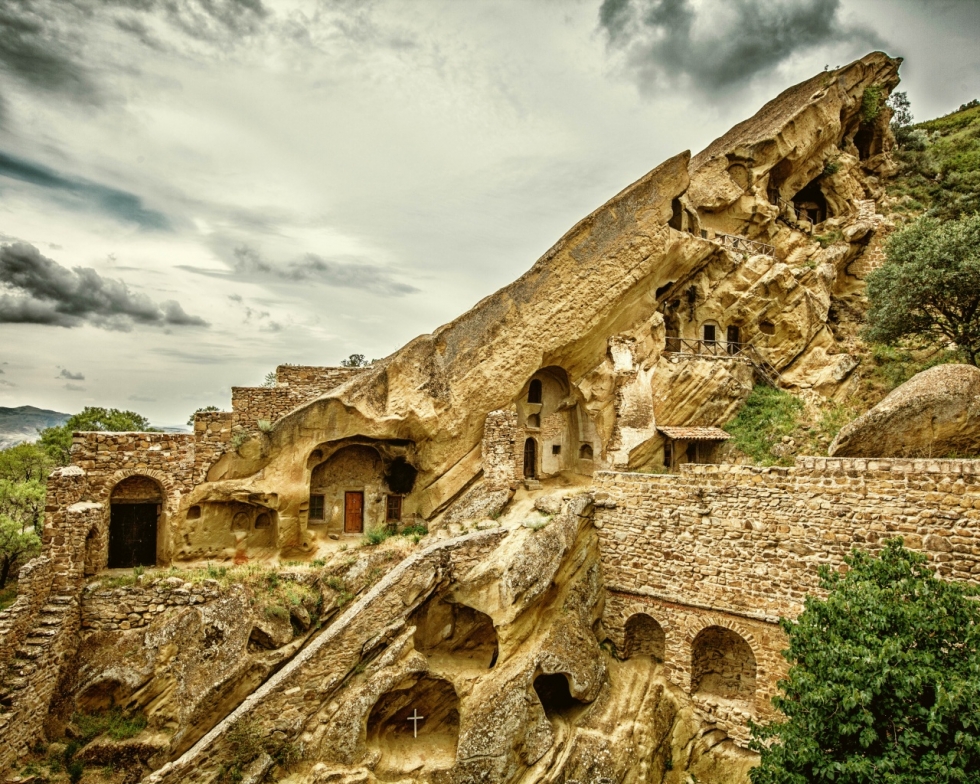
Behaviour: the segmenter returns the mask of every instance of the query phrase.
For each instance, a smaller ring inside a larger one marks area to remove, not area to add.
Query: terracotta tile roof
[[[657,428],[662,434],[671,439],[689,441],[721,441],[730,439],[732,436],[720,428],[716,427],[679,427],[666,426]]]

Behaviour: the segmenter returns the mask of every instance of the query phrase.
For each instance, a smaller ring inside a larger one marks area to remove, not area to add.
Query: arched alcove
[[[538,699],[550,721],[560,718],[567,720],[571,720],[581,711],[585,704],[571,695],[567,674],[562,673],[541,673],[534,678],[533,687]]]
[[[659,662],[663,662],[665,655],[665,633],[660,624],[652,617],[644,613],[637,613],[629,618],[625,624],[624,657],[628,659],[637,656],[648,656]]]
[[[827,200],[820,187],[819,182],[816,178],[796,194],[793,199],[799,217],[805,217],[814,225],[822,222],[829,216]]]
[[[85,547],[84,576],[90,576],[96,574],[102,567],[102,544],[100,538],[98,528],[94,527],[87,534],[85,542]]]
[[[530,404],[538,404],[542,403],[542,397],[543,389],[541,379],[532,379],[529,385],[527,397],[527,402]]]
[[[415,626],[414,643],[416,650],[425,654],[436,667],[488,669],[493,667],[498,658],[498,637],[491,618],[486,614],[466,605],[446,601],[442,599],[432,598],[419,607],[411,616],[410,623]]]
[[[591,444],[582,444],[579,451],[579,458],[583,460],[593,460],[594,453]]]
[[[371,709],[367,719],[366,738],[368,747],[381,752],[376,772],[384,774],[415,772],[419,770],[445,769],[454,765],[459,732],[459,699],[451,683],[446,680],[430,676],[423,676],[412,685],[384,693]]]
[[[159,483],[151,477],[140,475],[133,475],[117,483],[110,494],[110,514],[108,534],[108,553],[107,564],[109,568],[128,568],[140,566],[154,566],[157,562],[159,523],[164,501],[164,492]]]
[[[129,698],[131,694],[131,690],[118,680],[110,678],[96,681],[85,686],[78,694],[76,698],[76,706],[80,712],[89,714],[104,711],[122,706]]]
[[[721,626],[709,626],[701,631],[692,642],[692,678],[691,687],[692,693],[709,694],[730,699],[751,700],[755,695],[757,666],[755,657],[749,645],[738,633]]]
[[[540,417],[537,413],[533,413],[528,415],[526,424],[528,428],[540,429],[541,422],[540,421]]]

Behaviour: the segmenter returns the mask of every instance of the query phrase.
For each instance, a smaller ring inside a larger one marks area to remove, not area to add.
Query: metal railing
[[[775,246],[734,235],[716,232],[713,237],[709,237],[707,230],[702,230],[702,238],[708,239],[738,253],[749,255],[760,255],[775,258]]]

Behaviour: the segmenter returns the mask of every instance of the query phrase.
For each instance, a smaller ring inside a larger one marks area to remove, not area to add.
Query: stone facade
[[[691,698],[736,740],[746,740],[745,718],[770,713],[769,701],[786,666],[778,654],[787,641],[775,621],[800,614],[806,595],[819,594],[818,567],[839,568],[853,547],[875,550],[887,538],[902,536],[908,547],[925,553],[942,577],[980,584],[980,462],[965,460],[804,458],[787,468],[685,464],[678,475],[653,475],[601,472],[594,477],[595,511],[605,583],[609,592],[603,627],[617,649],[624,650],[627,620],[638,612],[649,615],[665,630],[665,667],[670,678],[689,692],[692,688],[693,642],[697,633],[708,626],[728,627],[749,644],[757,664],[756,694],[750,703],[695,691]]]
[[[125,630],[147,626],[159,615],[170,608],[203,604],[221,597],[220,584],[214,580],[206,580],[198,584],[186,583],[178,577],[154,580],[147,585],[135,585],[116,588],[103,588],[98,582],[88,585],[81,604],[81,628],[84,632]]]
[[[517,449],[517,411],[499,410],[490,412],[486,417],[482,447],[484,482],[489,490],[500,490],[515,486],[522,479],[516,464],[515,456]]]
[[[885,246],[893,227],[884,223],[884,217],[876,212],[876,202],[872,200],[854,200],[858,210],[858,220],[866,223],[871,226],[873,233],[865,249],[846,269],[849,274],[863,280],[872,272],[882,266],[886,262]]]

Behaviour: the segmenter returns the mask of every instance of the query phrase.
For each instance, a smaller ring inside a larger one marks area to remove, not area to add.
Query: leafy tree
[[[70,458],[71,436],[74,431],[141,432],[157,432],[156,428],[150,427],[149,420],[136,412],[94,407],[86,407],[83,411],[70,417],[63,425],[45,429],[41,433],[39,442],[58,465],[67,465]]]
[[[196,414],[200,413],[211,412],[217,412],[221,410],[219,407],[212,405],[208,405],[197,409],[192,413],[187,421],[187,425],[193,426]]]
[[[891,126],[893,131],[897,128],[905,128],[911,126],[914,118],[910,108],[910,102],[905,91],[899,91],[891,94],[887,101],[888,106],[892,109],[892,113]]]
[[[784,655],[792,665],[787,679],[780,682],[782,694],[772,701],[785,717],[762,727],[753,724],[753,746],[761,755],[760,765],[749,774],[754,784],[812,784],[822,782],[846,782],[850,784],[927,784],[978,781],[980,763],[980,612],[979,589],[938,579],[927,564],[926,556],[904,549],[901,539],[889,540],[878,558],[856,549],[845,561],[849,569],[845,575],[821,567],[821,585],[828,593],[827,599],[807,598],[804,611],[796,620],[780,620],[790,642]]]
[[[30,443],[23,443],[0,451],[0,480],[8,480],[14,482],[25,482],[33,480],[44,482],[54,467],[54,463],[46,450],[38,444]]]
[[[368,366],[372,363],[367,360],[363,354],[351,354],[347,359],[341,360],[340,365],[343,367],[355,368]]]
[[[871,304],[865,336],[870,341],[893,345],[905,340],[921,345],[954,342],[970,364],[976,365],[980,351],[980,213],[964,219],[942,223],[932,218],[919,218],[891,236],[886,248],[887,263],[869,275],[867,281],[867,295]]]
[[[260,386],[267,387],[276,387],[278,382],[277,379],[277,375],[276,371],[269,371],[264,378],[263,382]]]
[[[0,513],[0,588],[4,587],[17,566],[21,565],[40,551],[41,539],[32,527],[23,527],[15,521]]]

